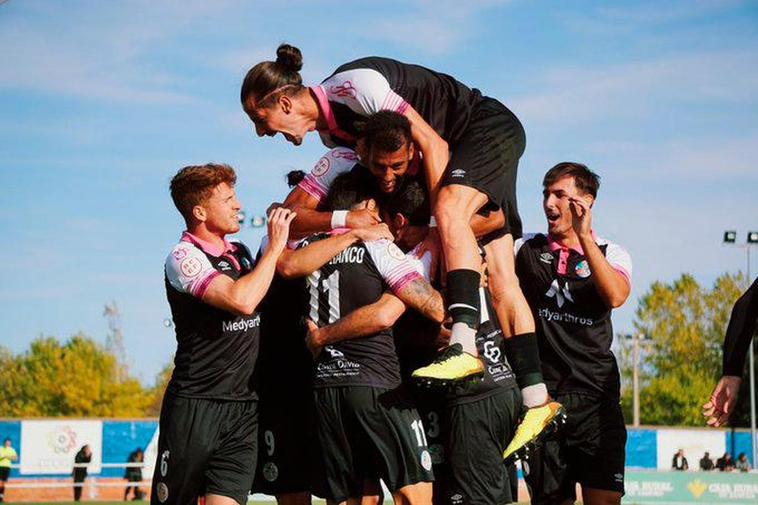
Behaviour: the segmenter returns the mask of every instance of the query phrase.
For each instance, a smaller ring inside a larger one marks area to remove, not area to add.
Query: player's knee
[[[520,285],[517,277],[514,272],[510,272],[506,270],[488,270],[488,283],[490,293],[495,304],[502,303],[507,304],[518,297],[520,293]]]

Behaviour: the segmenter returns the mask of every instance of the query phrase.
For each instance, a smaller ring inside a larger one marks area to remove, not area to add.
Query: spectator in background
[[[15,449],[11,446],[11,442],[10,438],[6,438],[3,443],[3,445],[0,449],[0,502],[4,501],[5,482],[7,481],[11,468],[11,464],[18,459]]]
[[[128,500],[129,491],[133,489],[133,500],[142,500],[144,495],[139,488],[139,483],[142,479],[142,466],[144,459],[144,454],[142,448],[138,448],[129,454],[128,463],[133,465],[137,464],[140,466],[127,466],[126,469],[124,478],[130,483],[137,483],[131,486],[127,484],[124,495],[124,501]]]
[[[750,464],[746,458],[746,454],[744,452],[739,454],[735,465],[735,469],[741,472],[748,472],[750,469]]]
[[[679,449],[672,459],[672,469],[680,471],[684,471],[688,470],[688,462],[684,454],[682,449]]]
[[[718,459],[716,465],[719,470],[723,472],[729,472],[734,470],[734,461],[729,453],[725,453],[722,457]]]
[[[705,451],[704,456],[700,461],[699,464],[701,472],[702,471],[712,471],[715,465],[709,455],[709,452]]]
[[[89,445],[83,445],[75,457],[75,465],[72,472],[74,483],[74,499],[76,502],[80,501],[83,487],[83,483],[87,475],[87,464],[91,462],[92,452]],[[76,464],[82,464],[85,466],[76,466]]]

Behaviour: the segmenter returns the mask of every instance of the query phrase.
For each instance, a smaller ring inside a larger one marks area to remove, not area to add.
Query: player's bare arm
[[[591,226],[591,207],[588,201],[580,197],[570,198],[570,208],[572,215],[572,225],[586,256],[588,264],[594,278],[597,291],[601,297],[609,307],[614,308],[620,307],[625,302],[629,295],[631,287],[626,277],[615,269],[608,261],[592,237]]]
[[[358,241],[370,241],[384,239],[393,240],[393,236],[386,224],[381,223],[362,228],[354,229],[308,245],[300,249],[293,250],[287,249],[280,255],[277,264],[277,271],[283,278],[295,278],[309,275],[320,268],[335,256],[348,247]]]
[[[449,161],[449,145],[418,113],[414,108],[410,106],[403,112],[410,122],[412,139],[423,155],[422,160],[431,202],[434,209],[440,181]]]
[[[270,286],[276,267],[277,259],[285,248],[289,233],[289,227],[296,214],[285,208],[277,208],[270,213],[268,220],[268,226],[269,246],[256,265],[253,271],[235,281],[224,275],[220,275],[212,280],[203,296],[203,302],[218,308],[239,315],[248,315],[253,313]]]
[[[328,231],[332,229],[332,221],[333,213],[329,211],[322,211],[316,210],[319,203],[317,199],[299,187],[294,187],[284,202],[283,206],[297,213],[297,217],[293,222],[291,231],[296,237],[321,231]],[[348,211],[345,220],[345,228],[363,228],[378,224],[381,220],[377,212],[366,209]]]
[[[444,303],[441,294],[436,290],[424,278],[420,277],[409,282],[396,292],[399,299],[408,306],[416,310],[429,319],[441,324],[444,321],[445,315]]]
[[[334,323],[320,328],[312,321],[306,319],[308,334],[306,338],[306,344],[313,355],[317,356],[324,346],[347,340],[369,336],[392,327],[399,318],[406,311],[406,306],[401,300],[391,293],[384,293],[380,299],[372,304],[361,307],[351,312]]]

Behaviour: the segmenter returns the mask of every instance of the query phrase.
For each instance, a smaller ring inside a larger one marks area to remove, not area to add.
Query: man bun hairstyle
[[[172,179],[170,183],[170,191],[173,202],[187,223],[190,223],[192,216],[192,208],[203,203],[212,195],[214,189],[221,183],[225,183],[233,187],[236,182],[236,173],[230,165],[209,163],[204,165],[196,165],[183,167]]]
[[[383,110],[369,116],[361,126],[359,134],[363,139],[365,147],[370,151],[376,149],[382,152],[393,152],[404,146],[409,146],[412,140],[410,123],[406,116],[393,111]]]
[[[248,71],[242,83],[240,95],[241,102],[245,111],[249,112],[248,108],[252,106],[250,99],[254,100],[256,108],[265,108],[275,101],[282,94],[291,96],[303,89],[302,78],[299,72],[303,66],[302,53],[298,48],[288,44],[281,44],[277,49],[277,56],[276,61],[266,61],[258,63]]]
[[[291,188],[296,186],[306,177],[306,173],[301,170],[293,170],[288,172],[285,177],[287,185]]]
[[[546,188],[564,177],[573,177],[577,189],[585,194],[589,194],[596,199],[600,183],[600,176],[589,169],[586,165],[575,162],[561,162],[552,167],[545,175],[543,181],[543,187]]]

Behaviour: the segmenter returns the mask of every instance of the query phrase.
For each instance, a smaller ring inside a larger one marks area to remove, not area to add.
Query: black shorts
[[[508,469],[502,462],[503,451],[513,437],[522,407],[520,392],[516,389],[504,389],[497,393],[479,400],[450,406],[445,417],[448,430],[446,445],[447,463],[442,479],[444,491],[443,500],[439,502],[448,505],[498,505],[510,503],[516,499],[513,495]]]
[[[431,456],[428,450],[423,424],[409,396],[401,389],[390,390],[363,386],[344,386],[340,387],[318,388],[314,390],[317,432],[321,450],[321,461],[325,474],[325,491],[328,498],[340,503],[348,498],[361,496],[364,480],[376,481],[381,478],[392,493],[407,485],[433,481]]]
[[[0,467],[0,481],[5,482],[8,480],[9,475],[10,471],[10,467]]]
[[[550,438],[523,464],[524,474],[532,499],[532,504],[549,504],[576,499],[575,488],[577,483],[590,489],[624,492],[624,477],[625,447],[627,435],[623,416],[618,400],[605,399],[579,393],[557,395],[556,400],[566,408],[567,422],[556,436]]]
[[[296,397],[288,396],[278,399],[261,399],[259,406],[258,443],[259,448],[257,469],[253,488],[253,492],[275,495],[304,492],[310,492],[312,479],[311,464],[313,457],[309,457],[316,449],[312,393],[308,391],[307,397]]]
[[[229,497],[244,505],[252,485],[255,472],[257,447],[257,401],[225,401],[206,399],[184,398],[167,393],[164,398],[160,415],[158,453],[152,482],[151,505],[196,505],[198,496],[215,494]]]
[[[522,235],[522,226],[517,207],[516,190],[516,182],[519,160],[525,149],[526,142],[524,129],[519,120],[503,104],[491,98],[486,97],[473,108],[470,121],[458,143],[450,147],[452,151],[449,162],[441,181],[442,186],[458,184],[474,188],[488,197],[488,203],[482,210],[494,210],[503,209],[506,217],[506,222],[503,233],[510,233],[516,238]]]

